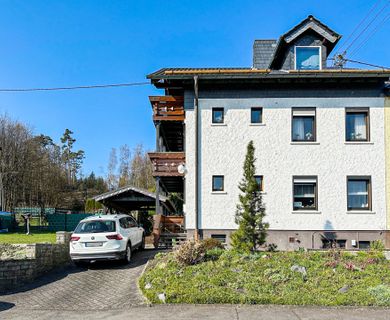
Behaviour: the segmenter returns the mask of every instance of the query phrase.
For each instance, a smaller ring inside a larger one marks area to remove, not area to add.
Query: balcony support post
[[[161,125],[160,121],[157,121],[156,124],[156,152],[161,152],[161,146],[160,131],[160,127]]]
[[[156,206],[155,214],[161,214],[160,199],[159,200],[160,190],[160,177],[156,177],[155,181],[156,181],[156,193],[155,200],[156,198],[155,208]]]

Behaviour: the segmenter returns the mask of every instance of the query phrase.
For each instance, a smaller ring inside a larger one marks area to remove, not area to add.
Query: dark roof
[[[254,41],[253,50],[253,67],[259,69],[267,69],[270,63],[274,53],[276,46],[277,40],[256,40]]]
[[[92,198],[95,200],[102,203],[109,207],[112,207],[119,210],[124,212],[133,210],[137,210],[145,206],[150,207],[155,206],[156,194],[144,189],[133,187],[135,186],[126,186],[121,188],[98,195]],[[174,206],[171,202],[167,196],[159,195],[160,204],[166,207],[168,211],[173,212],[175,211]]]
[[[264,78],[275,79],[302,78],[356,78],[360,77],[367,78],[388,78],[390,75],[390,69],[384,70],[342,69],[304,70],[291,70],[287,71],[271,70],[262,70],[250,68],[163,68],[147,76],[147,78],[152,80],[154,82],[161,80],[177,80],[192,79],[196,75],[203,79],[266,79]]]
[[[324,38],[324,44],[327,48],[327,54],[329,55],[342,36],[331,29],[313,16],[309,14],[309,16],[279,38],[277,45],[272,58],[268,67],[268,68],[273,69],[280,69],[282,61],[285,51],[290,43],[309,30],[310,30],[318,34]]]

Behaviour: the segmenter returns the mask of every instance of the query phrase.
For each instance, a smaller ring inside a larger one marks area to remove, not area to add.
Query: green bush
[[[213,248],[211,249],[206,251],[205,260],[215,261],[219,259],[224,252],[226,250],[219,248]]]
[[[385,285],[377,285],[379,286],[371,287],[368,290],[368,292],[374,297],[376,301],[379,306],[390,306],[390,287]]]
[[[372,241],[370,245],[370,250],[375,251],[383,251],[385,249],[385,245],[384,245],[383,241],[379,240],[374,240],[376,241]]]

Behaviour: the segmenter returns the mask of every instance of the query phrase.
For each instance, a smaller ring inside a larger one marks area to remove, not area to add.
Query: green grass
[[[41,243],[45,242],[54,243],[56,242],[56,236],[55,232],[34,232],[30,235],[26,235],[25,233],[1,233],[0,236],[0,243],[26,244],[29,243]]]
[[[161,303],[158,295],[164,292],[166,303],[214,303],[312,305],[334,306],[345,305],[361,306],[378,305],[390,306],[390,263],[384,259],[382,253],[376,252],[360,252],[356,255],[341,252],[288,252],[260,253],[252,255],[245,255],[229,251],[225,251],[215,255],[214,259],[190,266],[182,266],[177,263],[173,253],[157,255],[139,281],[140,287],[146,297],[153,303]],[[307,278],[302,277],[301,273],[290,270],[293,265],[305,266],[307,273]],[[349,286],[347,293],[340,293],[339,289],[345,286]]]

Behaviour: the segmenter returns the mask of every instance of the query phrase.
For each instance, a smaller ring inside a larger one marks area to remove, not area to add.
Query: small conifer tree
[[[252,141],[250,141],[247,147],[247,152],[244,164],[244,173],[242,181],[239,184],[239,188],[241,192],[239,196],[239,203],[237,206],[235,220],[239,227],[232,235],[231,239],[233,248],[240,251],[249,252],[249,251],[254,252],[259,246],[264,244],[266,239],[268,224],[264,222],[265,212],[265,207],[263,203],[260,187],[256,181],[255,176],[255,162],[256,160],[254,155],[255,149]]]

